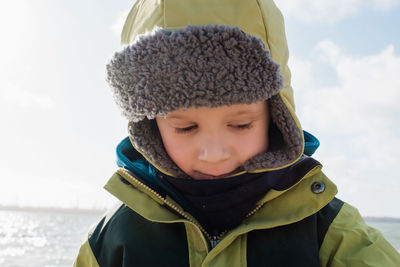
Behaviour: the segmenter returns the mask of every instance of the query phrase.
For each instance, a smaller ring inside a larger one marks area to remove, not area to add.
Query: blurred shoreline
[[[100,214],[104,213],[107,209],[98,209],[92,208],[94,209],[80,208],[76,207],[76,208],[53,207],[40,207],[18,206],[0,205],[0,211],[4,210],[7,211],[15,211],[34,212],[55,213],[72,213],[93,214]]]
[[[363,217],[366,222],[379,222],[396,223],[400,223],[400,218],[390,217],[378,217],[370,216],[367,216]]]
[[[92,214],[100,214],[105,213],[107,209],[99,209],[93,208],[93,209],[73,207],[63,208],[65,207],[36,207],[22,206],[4,205],[0,205],[0,210],[15,211],[38,212],[61,213],[69,213]],[[396,223],[400,223],[400,218],[384,216],[380,217],[378,216],[362,216],[366,222],[377,222]]]

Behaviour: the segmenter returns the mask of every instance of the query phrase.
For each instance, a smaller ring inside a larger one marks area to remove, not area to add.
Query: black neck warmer
[[[210,234],[215,235],[225,230],[231,229],[238,225],[255,206],[258,201],[270,190],[266,177],[262,174],[246,174],[235,177],[215,180],[200,180],[178,179],[164,176],[163,181],[173,188],[180,197],[189,203],[190,212]]]
[[[178,203],[189,208],[189,212],[196,218],[206,231],[212,235],[217,235],[227,230],[232,229],[240,224],[252,210],[256,207],[256,203],[271,189],[280,190],[284,190],[290,187],[296,183],[312,168],[319,164],[316,160],[308,157],[303,157],[300,161],[289,167],[281,170],[261,173],[246,173],[236,177],[213,180],[201,180],[179,179],[158,173],[161,180],[178,195],[181,200]]]

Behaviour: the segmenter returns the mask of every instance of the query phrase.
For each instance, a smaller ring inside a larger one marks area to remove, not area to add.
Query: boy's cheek
[[[193,152],[190,151],[190,143],[174,142],[166,142],[168,143],[164,145],[169,156],[174,162],[180,168],[185,171],[186,170],[184,170],[186,166],[188,161],[192,161],[193,159]]]

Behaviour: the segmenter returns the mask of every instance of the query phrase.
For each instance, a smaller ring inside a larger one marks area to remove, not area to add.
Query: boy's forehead
[[[239,116],[253,115],[257,115],[261,113],[266,112],[267,102],[265,101],[249,104],[242,104],[227,106],[215,107],[217,108],[203,107],[195,108],[181,109],[171,112],[167,114],[166,118],[171,119],[184,119],[189,117],[210,116],[208,115],[223,116],[230,116],[234,117]]]

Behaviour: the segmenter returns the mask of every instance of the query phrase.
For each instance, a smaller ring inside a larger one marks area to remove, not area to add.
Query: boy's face
[[[156,119],[166,151],[177,166],[194,179],[218,179],[228,176],[233,173],[249,159],[258,154],[267,150],[268,144],[268,130],[269,118],[267,102],[262,101],[248,105],[244,104],[214,108],[190,108],[186,110],[180,110],[169,113],[166,117],[157,117]]]

